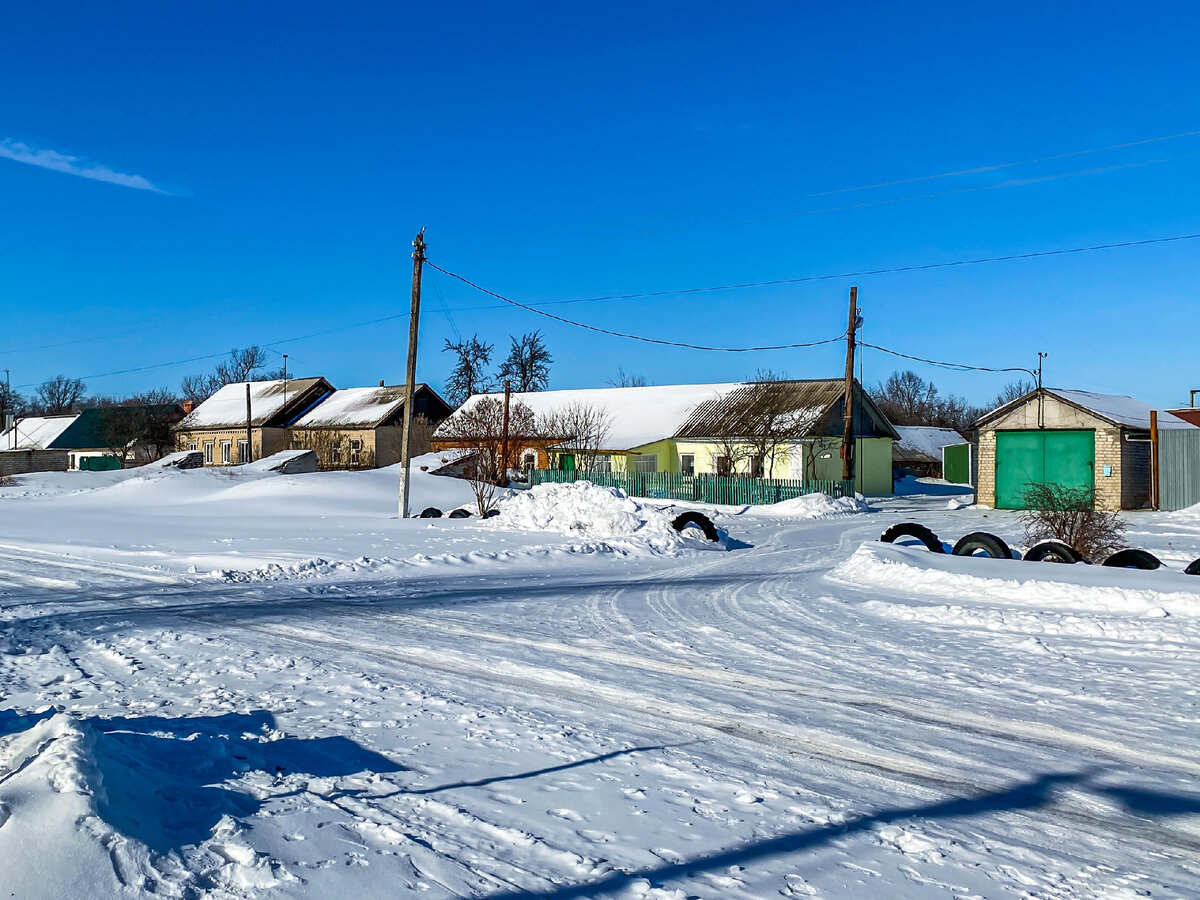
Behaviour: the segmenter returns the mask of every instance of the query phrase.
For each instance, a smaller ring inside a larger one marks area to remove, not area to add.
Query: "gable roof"
[[[1085,391],[1047,388],[1041,388],[1043,392],[1113,425],[1143,430],[1149,430],[1152,407],[1126,395],[1111,395]],[[974,424],[978,427],[1036,398],[1039,392],[1035,390],[986,414]],[[1163,429],[1191,428],[1195,426],[1165,411],[1160,411],[1158,415],[1158,428]]]
[[[753,387],[748,382],[672,385],[549,391],[512,394],[512,398],[525,404],[538,416],[578,403],[602,407],[613,419],[603,450],[629,450],[669,438],[707,439],[729,429],[728,418]],[[844,383],[841,379],[771,382],[772,388],[784,392],[793,409],[805,418],[802,427],[810,434],[826,413],[843,397]],[[856,383],[856,397],[886,436],[896,437],[892,427]],[[481,394],[470,397],[459,410],[467,410],[486,397],[502,399],[504,394]]]
[[[942,462],[942,447],[968,443],[958,432],[952,429],[928,426],[894,426],[901,439],[893,444],[893,461],[902,462]]]
[[[649,386],[546,391],[511,394],[512,398],[525,404],[539,417],[573,404],[584,404],[602,408],[612,419],[603,450],[626,450],[670,437],[688,418],[696,406],[717,395],[739,388],[741,383]],[[460,412],[469,409],[486,397],[503,399],[503,393],[473,395],[460,408]]]
[[[373,428],[390,422],[402,413],[406,385],[372,387],[336,390],[293,423],[294,427],[330,428],[337,427]],[[443,405],[444,401],[425,383],[414,384],[414,398],[424,395],[427,399],[430,395]],[[421,406],[413,404],[419,410]]]
[[[51,449],[51,445],[80,417],[76,413],[71,415],[26,417],[15,420],[13,428],[7,430],[0,434],[0,451],[11,450],[32,450]]]
[[[333,387],[323,377],[254,382],[250,382],[251,406],[250,426],[255,427],[281,427],[287,424],[289,419],[306,411],[314,402],[334,391]],[[243,427],[247,426],[246,405],[246,382],[240,382],[224,386],[198,406],[181,421],[178,428],[183,431],[202,429]]]
[[[786,410],[790,420],[785,428],[797,437],[807,437],[822,434],[841,434],[841,421],[834,423],[828,421],[829,413],[836,407],[841,408],[845,393],[845,379],[808,379],[737,384],[734,390],[709,398],[695,409],[690,417],[672,436],[678,438],[705,439],[727,434],[752,434],[759,427],[754,420],[761,415],[758,397],[774,410]],[[855,379],[853,383],[853,401],[856,409],[865,411],[872,424],[872,431],[878,429],[885,437],[898,438],[897,432]],[[860,418],[856,424],[856,433],[864,433],[863,423]]]

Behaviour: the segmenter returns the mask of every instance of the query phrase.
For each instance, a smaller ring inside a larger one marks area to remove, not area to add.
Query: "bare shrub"
[[[607,456],[602,453],[608,441],[613,419],[606,406],[577,401],[547,412],[540,417],[536,427],[542,434],[558,442],[564,450],[572,452],[576,459],[576,470],[580,477],[585,478],[602,470],[602,462],[607,462]]]
[[[1023,492],[1022,499],[1026,508],[1021,517],[1025,530],[1025,541],[1030,545],[1047,540],[1056,540],[1066,544],[1088,559],[1100,560],[1121,546],[1127,526],[1118,513],[1096,509],[1094,490],[1081,488],[1068,488],[1053,483],[1043,484],[1032,484]]]

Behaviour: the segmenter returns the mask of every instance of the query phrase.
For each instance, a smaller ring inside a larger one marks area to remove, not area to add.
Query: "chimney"
[[[386,380],[382,379],[378,382],[380,387],[384,387],[385,385],[385,381]]]
[[[195,401],[191,400],[184,400],[181,404],[181,408],[185,414],[189,414],[195,409],[196,405]]]

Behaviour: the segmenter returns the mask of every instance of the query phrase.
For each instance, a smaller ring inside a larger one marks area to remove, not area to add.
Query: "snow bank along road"
[[[0,491],[0,890],[24,897],[229,896],[569,898],[591,896],[670,898],[852,897],[1041,898],[1200,897],[1200,744],[1196,685],[1200,667],[1200,583],[1179,575],[939,558],[919,549],[871,544],[887,524],[914,515],[948,539],[984,527],[1019,545],[1019,529],[1005,514],[946,509],[945,497],[922,496],[879,502],[874,513],[846,514],[832,505],[718,512],[728,551],[663,537],[652,509],[573,497],[570,515],[603,510],[605,527],[583,533],[534,516],[496,520],[394,520],[394,472],[239,478],[214,472],[32,476]],[[1200,554],[1200,514],[1134,515],[1132,541],[1179,567]],[[427,475],[415,481],[419,504],[449,508],[469,499],[461,484]]]

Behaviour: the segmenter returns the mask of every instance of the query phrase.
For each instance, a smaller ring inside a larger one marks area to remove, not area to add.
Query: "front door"
[[[1025,431],[1001,431],[996,433],[995,477],[996,481],[996,507],[1002,509],[1025,509],[1024,491],[1032,484],[1054,483],[1066,488],[1079,488],[1090,490],[1094,488],[1095,432],[1090,430],[1029,430]]]

